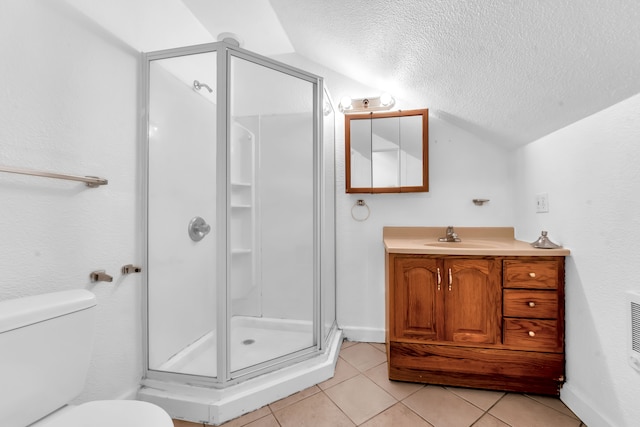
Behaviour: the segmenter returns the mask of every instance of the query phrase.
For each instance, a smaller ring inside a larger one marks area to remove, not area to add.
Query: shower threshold
[[[156,404],[164,409],[175,419],[218,425],[312,386],[333,377],[343,337],[341,330],[334,328],[329,337],[325,351],[316,354],[310,357],[281,368],[223,388],[216,388],[191,384],[187,381],[178,383],[175,379],[167,380],[144,378],[138,394],[138,399]],[[242,344],[243,340],[252,338],[242,338],[238,345],[245,346],[254,346],[257,344]],[[173,361],[177,364],[182,362]]]

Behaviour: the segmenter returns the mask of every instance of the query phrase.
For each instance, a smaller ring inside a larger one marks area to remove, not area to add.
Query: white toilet
[[[4,301],[0,301],[0,427],[173,427],[173,422],[167,413],[159,407],[146,402],[127,400],[95,401],[75,406],[66,405],[82,392],[90,360],[96,303],[95,295],[85,290],[70,290]]]

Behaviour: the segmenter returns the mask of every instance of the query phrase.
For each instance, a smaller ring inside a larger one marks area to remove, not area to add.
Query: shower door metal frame
[[[217,298],[216,329],[217,375],[213,377],[149,369],[149,320],[148,293],[149,279],[148,268],[143,269],[143,349],[144,377],[164,381],[171,381],[205,387],[222,388],[239,382],[313,357],[325,350],[327,343],[322,336],[321,261],[321,246],[322,224],[319,213],[323,206],[324,186],[321,174],[323,169],[322,100],[324,89],[323,79],[313,74],[270,59],[224,42],[205,44],[164,50],[142,54],[141,98],[143,114],[140,135],[141,144],[142,184],[143,239],[142,246],[144,265],[148,267],[148,227],[149,135],[150,63],[154,60],[216,52],[216,103],[220,108],[216,108],[216,213],[215,236],[226,236],[224,244],[218,243],[216,254],[216,285]],[[313,239],[313,315],[312,319],[313,345],[305,349],[237,371],[230,371],[229,321],[230,305],[229,291],[231,266],[229,217],[230,213],[230,163],[229,154],[231,117],[228,111],[230,103],[230,63],[231,55],[309,82],[313,85]],[[337,319],[332,319],[335,331]]]

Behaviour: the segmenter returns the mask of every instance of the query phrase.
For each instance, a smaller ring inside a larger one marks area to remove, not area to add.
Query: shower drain
[[[255,341],[254,339],[247,339],[242,341],[242,344],[246,345],[250,345],[256,342]]]

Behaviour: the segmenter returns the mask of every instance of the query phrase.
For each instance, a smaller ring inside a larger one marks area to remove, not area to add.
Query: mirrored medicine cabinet
[[[345,133],[346,193],[385,193],[428,192],[428,109],[411,110],[379,113],[345,114]]]

